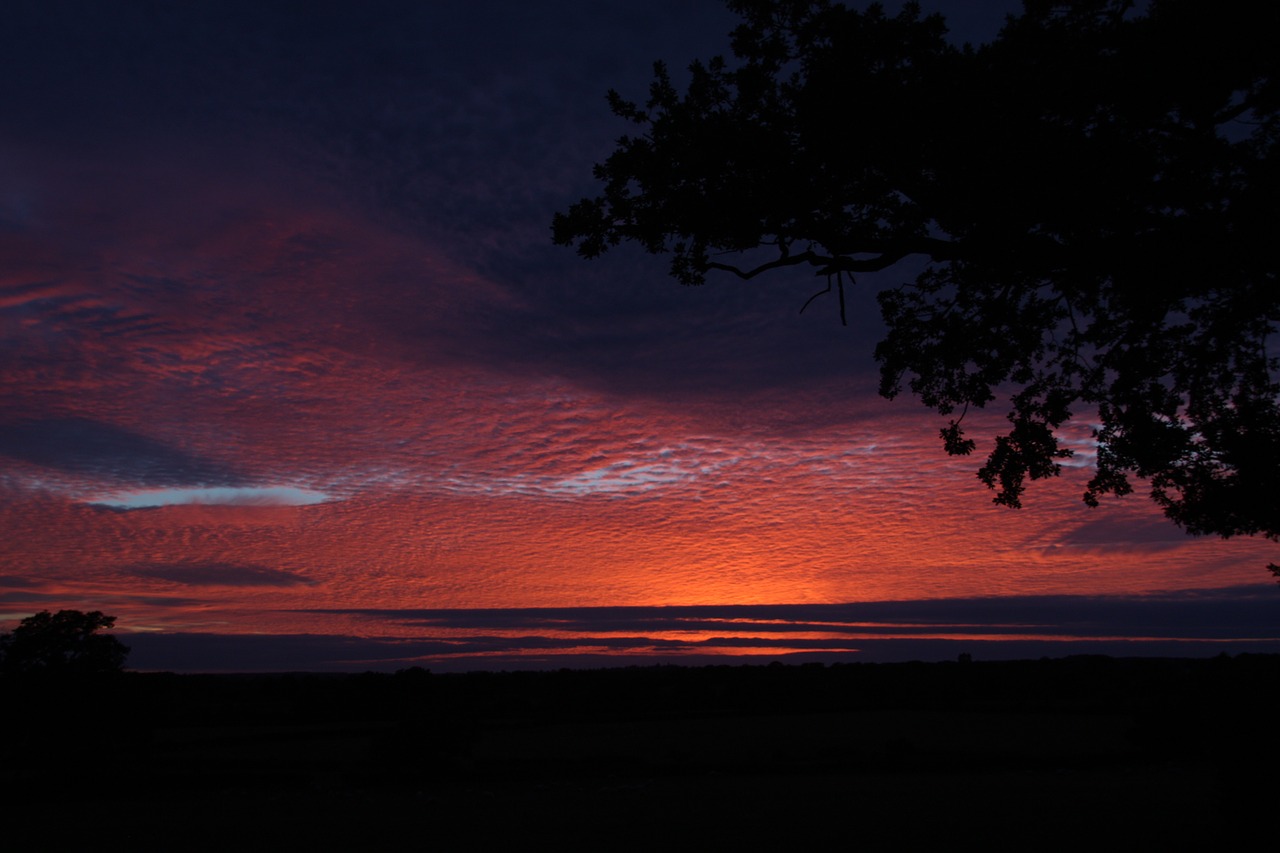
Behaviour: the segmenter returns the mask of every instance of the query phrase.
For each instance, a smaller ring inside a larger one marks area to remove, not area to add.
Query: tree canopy
[[[969,409],[1006,404],[1009,424],[978,472],[1000,503],[1018,507],[1027,481],[1057,475],[1070,455],[1060,431],[1074,417],[1092,426],[1098,455],[1083,500],[1130,493],[1140,478],[1169,518],[1192,534],[1280,536],[1280,360],[1272,337],[1280,317],[1276,244],[1280,236],[1279,5],[1240,1],[1151,0],[1137,9],[1126,0],[1029,1],[987,45],[949,43],[944,19],[908,4],[895,16],[876,4],[860,11],[822,0],[730,0],[743,22],[732,33],[733,58],[692,63],[683,93],[661,62],[643,104],[609,92],[611,110],[636,128],[595,171],[604,193],[575,203],[553,220],[553,239],[590,259],[625,241],[672,256],[671,273],[684,284],[701,284],[713,272],[748,279],[785,267],[809,268],[842,295],[859,274],[888,270],[913,255],[929,262],[919,277],[878,294],[888,333],[876,348],[884,397],[908,389],[950,421],[940,432],[946,452],[964,455],[976,449],[962,422]]]
[[[97,611],[60,610],[55,614],[45,611],[23,619],[15,630],[0,636],[0,672],[10,675],[98,675],[120,672],[130,649],[112,635],[98,633],[114,626],[116,619]]]

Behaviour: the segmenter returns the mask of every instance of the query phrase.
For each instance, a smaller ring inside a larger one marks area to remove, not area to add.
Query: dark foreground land
[[[524,673],[220,676],[132,674],[96,683],[0,682],[5,739],[0,754],[4,845],[9,849],[597,849],[926,849],[934,846],[1015,849],[1270,849],[1275,800],[1269,782],[1280,758],[1271,693],[1280,680],[1280,657],[1243,655],[1202,660],[1075,658],[1026,662],[638,668]]]

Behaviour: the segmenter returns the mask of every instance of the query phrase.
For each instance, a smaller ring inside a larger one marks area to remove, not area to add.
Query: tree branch
[[[789,255],[784,253],[781,257],[748,270],[744,270],[734,265],[710,261],[703,265],[704,270],[717,270],[729,272],[743,279],[748,280],[770,270],[790,266],[805,264],[819,265],[830,263],[833,259],[818,255],[810,250],[796,255]]]
[[[881,271],[914,254],[924,254],[936,261],[956,259],[960,253],[955,243],[935,238],[920,238],[879,245],[869,245],[861,254],[877,254],[870,258],[856,258],[849,255],[826,256],[810,250],[796,254],[789,254],[784,245],[780,257],[749,269],[744,269],[738,266],[709,260],[701,266],[704,271],[717,270],[731,273],[745,280],[749,280],[765,272],[780,268],[805,264],[820,267],[816,275],[831,275],[841,273],[864,273]]]

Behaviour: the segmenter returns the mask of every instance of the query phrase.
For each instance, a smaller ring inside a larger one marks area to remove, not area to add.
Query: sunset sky
[[[550,243],[551,215],[596,189],[590,170],[627,128],[607,111],[605,90],[643,98],[655,58],[678,68],[726,50],[734,18],[718,2],[21,2],[6,5],[0,52],[0,626],[47,608],[113,613],[135,668],[185,670],[469,669],[678,661],[871,660],[1021,657],[1083,652],[1199,655],[1280,648],[1280,590],[1264,567],[1280,557],[1274,542],[1186,538],[1140,494],[1089,511],[1080,500],[1092,458],[1087,412],[1071,434],[1077,455],[1060,481],[1033,484],[1022,510],[1000,509],[973,473],[981,460],[946,458],[937,435],[943,420],[907,397],[890,403],[875,396],[876,291],[914,277],[911,267],[859,280],[847,328],[829,297],[798,311],[821,283],[804,272],[685,288],[666,276],[666,261],[624,247],[592,263]],[[939,3],[958,41],[990,38],[1014,2]]]

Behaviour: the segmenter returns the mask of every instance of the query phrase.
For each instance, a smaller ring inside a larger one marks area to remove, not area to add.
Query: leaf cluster
[[[876,350],[885,397],[907,389],[951,420],[941,434],[946,452],[967,455],[977,446],[963,431],[964,412],[1005,401],[1010,424],[978,472],[1000,503],[1018,507],[1027,481],[1055,475],[1072,452],[1060,433],[1073,417],[1089,419],[1097,462],[1084,500],[1129,493],[1141,478],[1169,517],[1191,533],[1280,535],[1280,365],[1273,339],[1280,313],[1275,248],[1280,220],[1280,83],[1280,6],[1231,0],[1209,5],[1188,0],[1152,0],[1139,12],[1125,0],[1029,1],[990,44],[957,46],[947,41],[945,20],[907,3],[896,16],[873,4],[863,12],[822,0],[738,0],[729,4],[744,20],[731,36],[734,57],[693,64],[683,93],[661,63],[643,103],[609,93],[610,108],[635,128],[594,171],[604,190],[554,217],[553,239],[592,259],[625,240],[671,256],[674,277],[698,285],[715,270],[747,278],[784,267],[807,266],[821,276],[884,270],[913,254],[931,262],[919,277],[878,295],[888,332]]]

